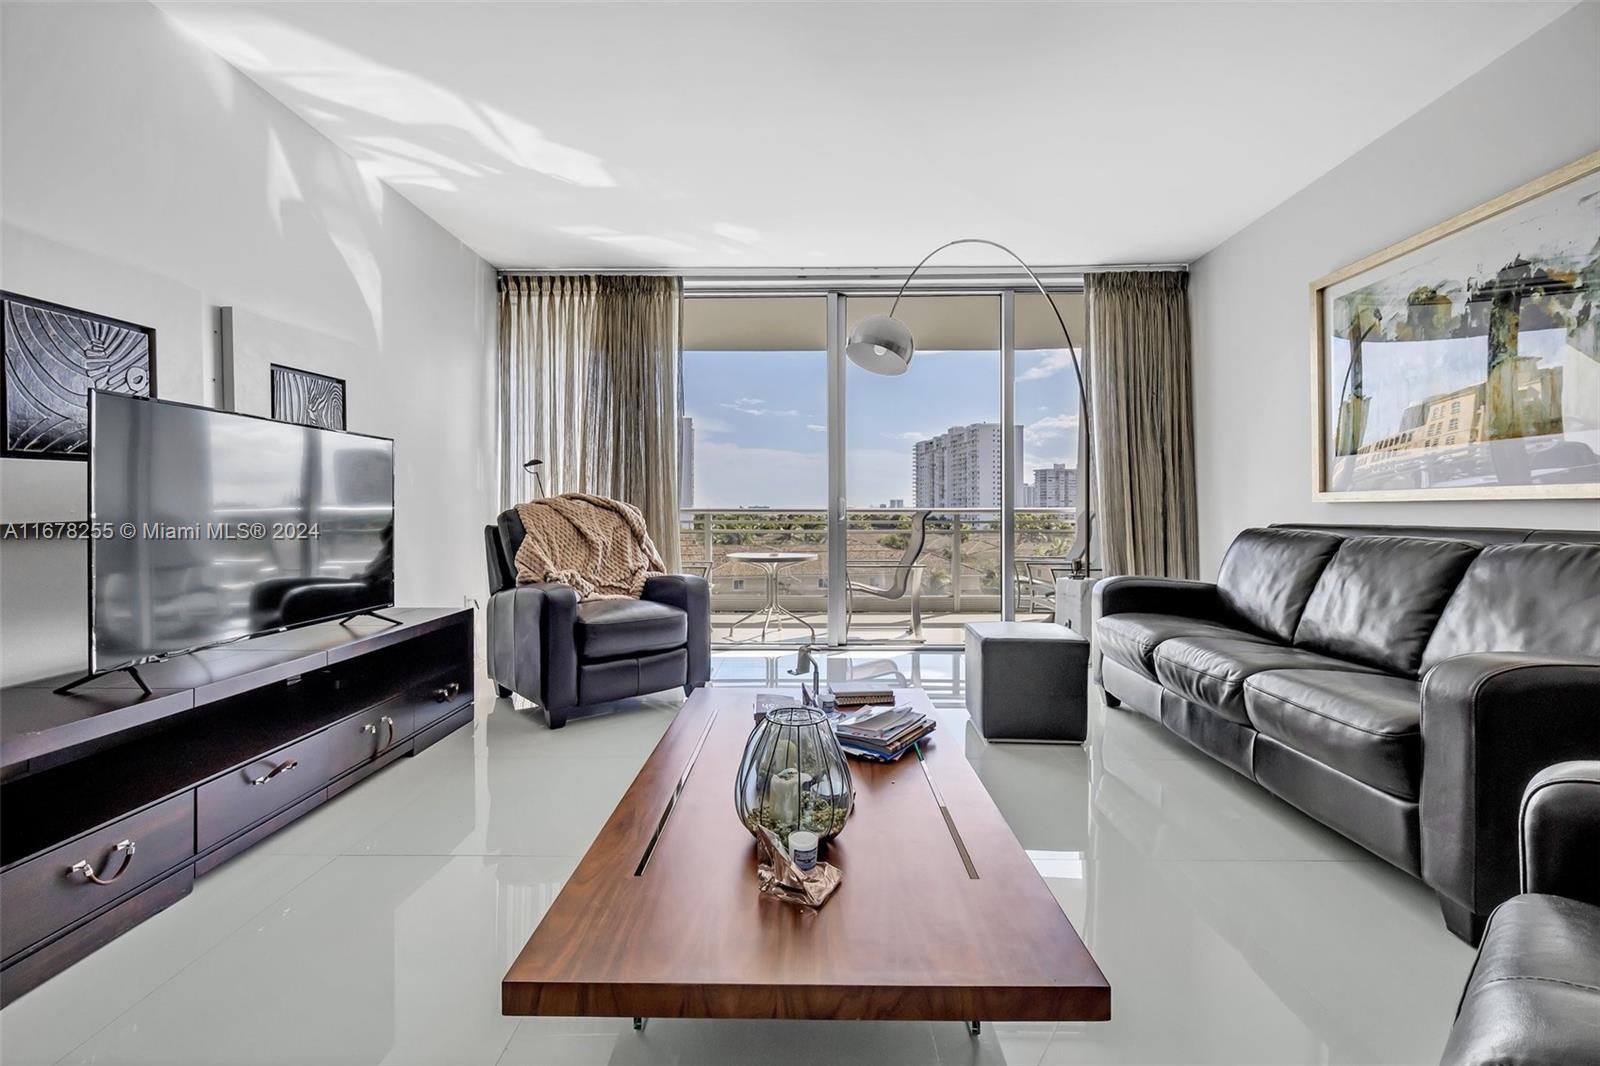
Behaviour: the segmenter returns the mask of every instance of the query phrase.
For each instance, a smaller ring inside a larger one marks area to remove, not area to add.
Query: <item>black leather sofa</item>
[[[1564,531],[1365,526],[1279,526],[1243,531],[1227,552],[1215,583],[1139,577],[1110,578],[1095,587],[1095,673],[1109,704],[1144,713],[1199,748],[1434,888],[1451,932],[1475,944],[1490,910],[1517,891],[1515,852],[1518,805],[1524,786],[1539,769],[1561,760],[1600,757],[1600,534]]]
[[[514,558],[525,532],[516,510],[503,511],[485,532],[490,594],[488,616],[488,671],[501,698],[516,693],[542,706],[551,728],[561,728],[575,709],[681,686],[687,692],[708,682],[710,675],[710,621],[709,586],[704,578],[682,575],[651,575],[639,599],[580,599],[572,587],[559,583],[516,584]]]
[[[1451,1066],[1600,1066],[1600,761],[1560,763],[1540,772],[1530,783],[1522,804],[1520,853],[1522,892],[1495,909],[1489,920],[1441,1062]]]

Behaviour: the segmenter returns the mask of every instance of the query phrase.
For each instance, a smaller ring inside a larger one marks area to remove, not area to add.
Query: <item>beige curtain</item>
[[[1192,577],[1198,572],[1198,540],[1192,408],[1191,344],[1186,271],[1090,273],[1086,278],[1093,372],[1094,435],[1098,474],[1101,558],[1105,573]]]
[[[522,464],[529,458],[543,458],[542,476],[547,493],[582,491],[624,500],[642,510],[652,538],[670,569],[678,569],[678,443],[681,280],[677,278],[601,276],[501,276],[499,283],[499,341],[501,506],[508,507],[532,497],[538,489]]]

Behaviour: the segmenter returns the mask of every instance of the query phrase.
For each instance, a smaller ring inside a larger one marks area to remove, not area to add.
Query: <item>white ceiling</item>
[[[907,264],[950,237],[977,234],[1010,243],[1036,264],[1192,261],[1569,8],[1573,2],[936,4],[380,3],[164,3],[167,13],[495,265],[506,267],[785,267]],[[955,249],[941,263],[996,263],[993,252]]]

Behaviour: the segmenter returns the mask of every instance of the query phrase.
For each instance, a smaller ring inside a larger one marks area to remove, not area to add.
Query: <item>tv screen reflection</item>
[[[96,392],[91,400],[91,668],[100,670],[314,621],[345,617],[393,604],[394,569],[393,441],[160,401]]]

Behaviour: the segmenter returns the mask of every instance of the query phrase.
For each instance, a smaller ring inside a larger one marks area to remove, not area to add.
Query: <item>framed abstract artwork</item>
[[[1595,153],[1312,283],[1315,498],[1325,501],[1600,498],[1600,153]]]
[[[346,385],[342,379],[271,363],[271,406],[273,419],[326,429],[341,430],[346,429],[345,395]]]
[[[155,331],[151,328],[12,293],[0,292],[0,311],[4,335],[4,372],[0,380],[5,418],[0,454],[4,457],[86,461],[88,454],[88,391],[95,389],[147,397],[155,393]]]

